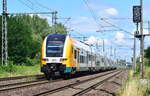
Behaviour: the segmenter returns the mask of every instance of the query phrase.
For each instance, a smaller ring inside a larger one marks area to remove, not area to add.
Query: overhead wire
[[[67,20],[62,24],[65,25],[69,22],[71,18],[67,18]]]
[[[130,35],[134,36],[135,35],[131,33],[122,28],[121,28],[116,25],[109,22],[105,20],[101,20],[104,22],[110,25],[115,28],[119,29],[119,30],[129,34]],[[98,25],[100,24],[97,22],[97,18],[94,13],[93,9],[89,6],[87,0],[83,0],[86,5],[89,9],[91,14],[92,14],[93,18]],[[115,18],[113,19],[117,19],[119,18]],[[120,19],[124,19],[126,18],[122,18]],[[129,17],[128,19],[130,19]],[[102,27],[104,27],[103,25]]]
[[[92,8],[89,6],[88,1],[89,0],[83,0],[84,4],[86,5],[90,12],[95,22],[98,26],[99,30],[101,30],[101,28],[104,28],[103,25],[100,24],[97,18],[97,17],[94,12]]]
[[[111,20],[109,19],[114,20],[132,20],[134,18],[102,18],[100,19]]]
[[[52,9],[45,6],[46,6],[38,2],[37,0],[34,0],[35,2],[32,1],[30,0],[18,0],[21,3],[30,9],[34,11],[37,12],[37,6],[39,10],[39,8],[42,8],[48,10],[48,11],[52,11]],[[35,5],[36,7],[34,7]],[[35,8],[36,8],[36,11]],[[29,4],[29,3],[31,3]],[[31,5],[30,4],[31,4]]]
[[[97,17],[94,12],[92,8],[89,6],[88,1],[89,0],[83,0],[86,5],[88,8],[90,12],[91,13],[94,20],[97,24],[101,26],[101,28],[104,28],[104,26],[100,24],[97,20]],[[133,36],[134,34],[131,33],[122,28],[119,27],[114,24],[111,23],[103,19],[99,19],[106,23],[112,26],[113,27],[114,27],[124,32],[128,33],[128,34]],[[120,19],[124,19],[126,18],[122,18]],[[132,18],[128,18],[126,19],[130,19]]]
[[[135,35],[131,33],[120,27],[114,24],[110,23],[110,22],[103,19],[101,19],[101,20],[110,25],[120,30],[129,34],[130,35],[134,36]]]
[[[22,0],[18,0],[18,1],[27,7],[32,10],[34,10],[34,8],[23,1]]]
[[[38,6],[44,9],[54,11],[54,10],[40,3],[36,0],[34,0],[37,5],[40,5]]]

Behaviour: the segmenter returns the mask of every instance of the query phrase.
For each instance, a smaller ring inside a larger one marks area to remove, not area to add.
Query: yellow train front
[[[41,73],[42,71],[45,75],[46,79],[50,79],[51,77],[55,77],[55,75],[60,74],[63,78],[67,78],[70,77],[71,74],[75,74],[76,72],[89,71],[96,71],[101,69],[102,68],[109,68],[109,66],[103,66],[106,64],[100,63],[102,61],[100,61],[102,57],[98,54],[97,55],[90,46],[78,41],[76,41],[69,36],[65,34],[52,34],[54,35],[50,35],[45,38],[42,44],[42,48],[41,65]]]

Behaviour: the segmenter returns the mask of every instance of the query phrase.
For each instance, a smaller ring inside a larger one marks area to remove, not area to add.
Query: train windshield
[[[62,57],[63,55],[63,51],[64,43],[61,41],[48,41],[47,44],[47,53],[46,51],[47,55],[46,53],[47,57]]]

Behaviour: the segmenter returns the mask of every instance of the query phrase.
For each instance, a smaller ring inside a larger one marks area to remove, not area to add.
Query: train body
[[[69,36],[65,34],[55,34],[51,35],[48,35],[44,40],[42,44],[41,57],[41,73],[42,71],[45,75],[47,79],[49,79],[57,74],[59,74],[65,78],[66,78],[72,74],[76,74],[78,72],[92,71],[97,71],[111,69],[115,68],[114,64],[112,63],[111,65],[108,63],[112,62],[112,61],[106,58],[105,58],[99,54],[98,53],[100,52],[96,52],[93,47],[81,42],[76,40]]]

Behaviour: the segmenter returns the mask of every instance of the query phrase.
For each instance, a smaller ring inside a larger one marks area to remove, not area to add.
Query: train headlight
[[[62,61],[66,61],[68,59],[66,58],[62,58],[60,59],[61,63]]]
[[[50,61],[46,58],[41,59],[44,61]]]

